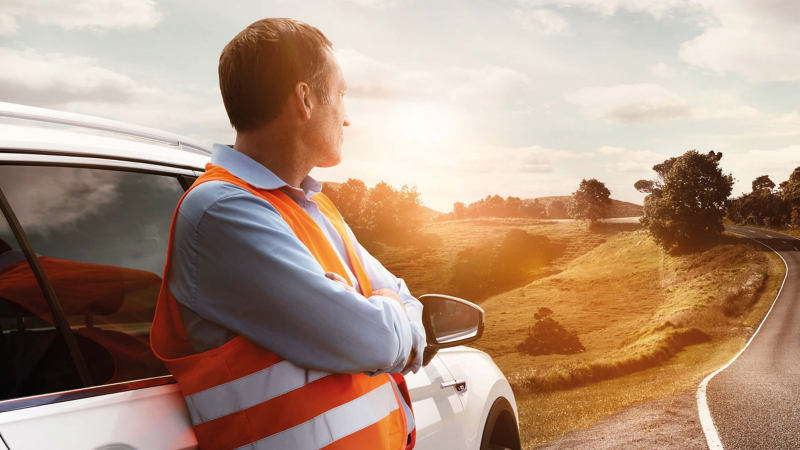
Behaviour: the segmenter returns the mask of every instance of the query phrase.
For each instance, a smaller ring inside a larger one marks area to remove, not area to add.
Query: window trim
[[[111,384],[107,384],[84,388],[19,398],[0,401],[0,414],[21,409],[77,400],[147,388],[173,384],[178,382],[170,375],[155,377]]]
[[[80,377],[84,387],[90,387],[94,385],[92,381],[90,373],[65,314],[58,300],[54,289],[31,245],[21,225],[11,207],[1,187],[0,190],[0,208],[25,256],[34,274],[54,317],[55,326],[64,339],[71,357]]]
[[[36,166],[67,167],[121,171],[175,176],[184,175],[192,177],[196,175],[196,169],[180,168],[154,163],[146,163],[128,160],[90,157],[91,156],[69,156],[38,154],[8,153],[0,152],[0,165],[6,166]]]

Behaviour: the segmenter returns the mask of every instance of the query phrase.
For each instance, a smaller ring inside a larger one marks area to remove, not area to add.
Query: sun
[[[399,109],[394,120],[397,132],[404,140],[414,144],[428,145],[440,143],[451,137],[455,128],[455,118],[453,113],[443,106],[429,104],[421,105],[408,105]]]

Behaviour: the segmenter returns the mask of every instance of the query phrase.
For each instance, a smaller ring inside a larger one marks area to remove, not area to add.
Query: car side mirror
[[[426,334],[427,344],[423,357],[423,366],[428,364],[440,349],[467,344],[478,340],[482,335],[484,329],[485,313],[483,309],[472,303],[459,298],[436,294],[427,294],[419,297],[419,301],[423,304],[422,319]]]

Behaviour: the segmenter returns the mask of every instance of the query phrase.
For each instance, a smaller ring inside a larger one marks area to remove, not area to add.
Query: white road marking
[[[781,294],[787,278],[789,269],[786,260],[776,251],[771,247],[759,241],[755,241],[760,243],[774,252],[782,259],[785,265],[786,271],[784,279],[780,289],[772,305],[759,326],[753,335],[742,350],[730,361],[726,365],[709,375],[701,382],[696,396],[700,421],[707,440],[707,444],[710,450],[724,450],[716,428],[714,425],[708,405],[706,395],[707,386],[713,377],[728,367],[747,349],[754,339],[769,316]]]
[[[768,238],[772,238],[772,236],[768,235],[765,236]]]
[[[755,233],[755,231],[753,230],[746,230],[752,233]]]

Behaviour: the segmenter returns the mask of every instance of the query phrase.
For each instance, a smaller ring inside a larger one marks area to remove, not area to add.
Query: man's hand
[[[402,301],[397,293],[387,288],[379,288],[372,291],[374,297],[375,295],[389,298],[397,302],[401,306],[407,317],[407,312],[405,307]]]
[[[338,283],[342,284],[345,288],[347,290],[351,292],[356,292],[354,288],[341,276],[333,272],[326,272],[325,275],[328,278]]]
[[[373,290],[372,294],[388,298],[397,302],[406,314],[407,315],[406,309],[402,301],[397,293],[387,288],[380,288]],[[354,288],[348,284],[346,280],[341,276],[332,272],[326,272],[324,276],[334,281],[343,285],[345,289],[351,292],[356,292]],[[414,360],[416,353],[415,349],[412,348],[410,355],[406,362],[406,367]]]

